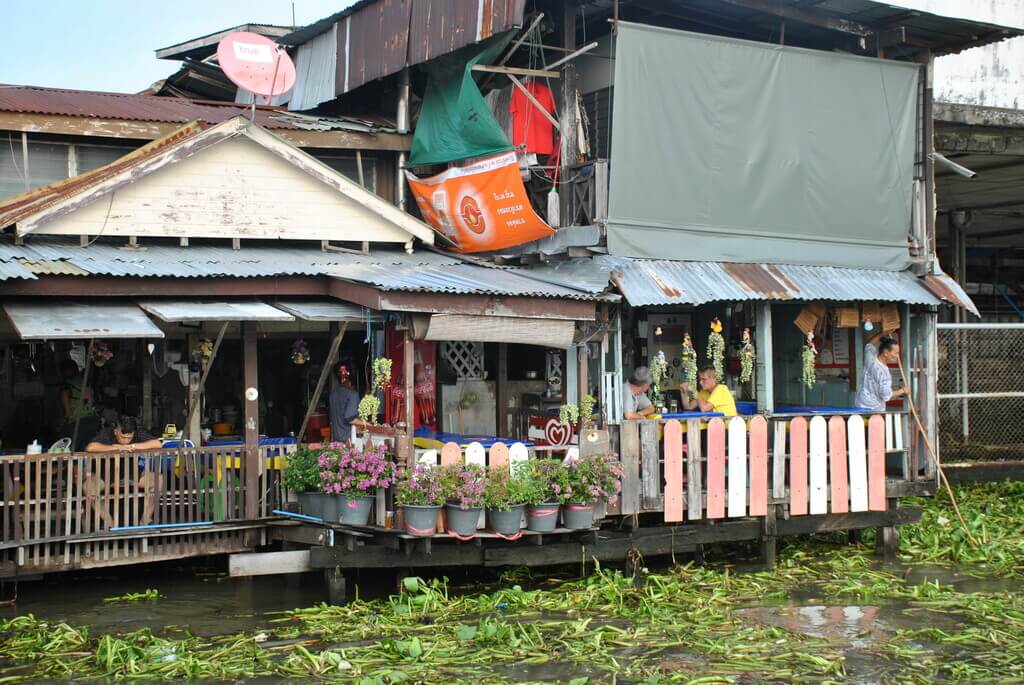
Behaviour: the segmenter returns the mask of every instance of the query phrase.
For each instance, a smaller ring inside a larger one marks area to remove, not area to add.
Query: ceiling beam
[[[873,34],[874,30],[869,26],[828,13],[818,10],[782,4],[774,0],[719,0],[723,3],[811,25],[830,30],[853,35],[863,38]]]

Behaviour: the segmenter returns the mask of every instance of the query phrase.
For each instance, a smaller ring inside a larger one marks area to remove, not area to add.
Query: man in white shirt
[[[643,419],[654,412],[654,407],[646,393],[651,386],[651,377],[648,367],[638,367],[623,386],[623,419]]]

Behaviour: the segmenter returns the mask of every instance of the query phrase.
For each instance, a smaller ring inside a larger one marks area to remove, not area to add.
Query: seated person
[[[737,411],[733,395],[726,385],[719,383],[715,367],[709,365],[701,368],[698,374],[699,390],[694,398],[690,399],[690,390],[686,382],[680,385],[683,406],[688,410],[694,411],[722,413],[726,417],[737,416]]]
[[[161,447],[161,441],[143,429],[138,428],[136,419],[130,416],[122,415],[112,427],[100,430],[85,447],[86,452],[116,452],[138,450],[156,449]]]
[[[623,386],[623,419],[643,419],[654,412],[654,407],[646,393],[651,386],[651,376],[647,367],[638,367]]]

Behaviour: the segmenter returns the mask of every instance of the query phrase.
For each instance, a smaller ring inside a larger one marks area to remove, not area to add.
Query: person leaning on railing
[[[684,407],[688,410],[695,410],[703,412],[713,412],[720,413],[727,417],[738,416],[734,397],[726,385],[718,382],[717,372],[714,366],[709,365],[701,368],[698,374],[698,382],[700,389],[691,400],[690,395],[690,390],[686,382],[679,385]]]
[[[161,447],[161,442],[148,432],[138,427],[136,419],[130,416],[122,415],[113,426],[99,431],[86,446],[86,452],[116,452],[138,450],[156,449]]]
[[[650,372],[647,367],[638,367],[634,371],[627,382],[623,385],[623,419],[643,419],[654,412],[655,408],[646,394],[650,388],[652,381]]]

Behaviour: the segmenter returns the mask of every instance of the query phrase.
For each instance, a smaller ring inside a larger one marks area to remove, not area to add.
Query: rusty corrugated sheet
[[[249,115],[250,106],[235,104],[148,95],[21,86],[0,85],[0,111],[23,113],[163,123],[185,123],[199,121],[213,125],[239,115]],[[376,127],[364,119],[350,119],[343,117],[312,117],[289,112],[282,109],[256,106],[256,122],[265,128],[281,130],[311,130],[310,125],[315,125],[317,130],[360,130],[365,127],[368,131],[385,130],[386,127]]]
[[[979,318],[980,314],[972,300],[957,282],[945,273],[941,273],[929,275],[922,278],[923,284],[931,293],[944,302],[964,308]]]
[[[418,64],[511,29],[522,24],[526,0],[418,0],[414,5],[410,31],[408,64]]]
[[[620,259],[617,263],[608,265],[615,285],[633,306],[685,304],[699,305],[716,301],[794,300],[869,301],[890,301],[937,306],[939,302],[914,273],[832,267],[779,264],[752,264],[630,259]]]

